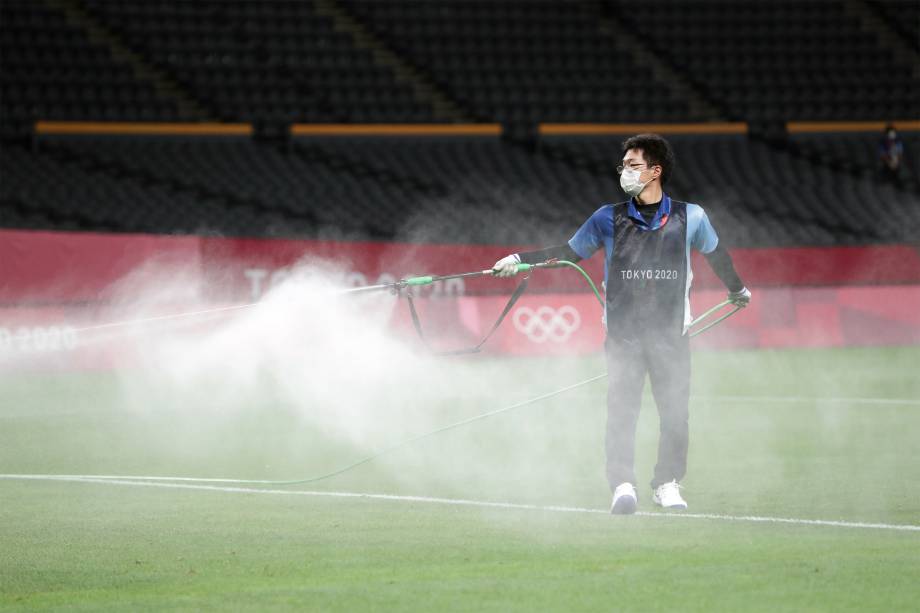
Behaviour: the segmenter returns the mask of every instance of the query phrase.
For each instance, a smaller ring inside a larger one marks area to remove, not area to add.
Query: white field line
[[[805,403],[809,402],[822,403],[880,404],[907,406],[920,406],[920,399],[861,397],[820,397],[798,396],[773,396],[751,395],[722,395],[710,396],[703,395],[699,396],[691,396],[691,400],[704,401],[723,401],[785,403]]]
[[[166,477],[110,477],[70,475],[58,475],[0,474],[0,480],[30,480],[78,482],[141,487],[151,487],[232,493],[350,498],[463,506],[482,508],[495,508],[549,512],[600,514],[608,514],[607,510],[564,506],[551,506],[432,497],[363,493],[269,489],[207,485],[196,485],[188,483],[165,482],[179,480]],[[754,516],[738,516],[714,514],[652,512],[636,512],[636,516],[649,517],[782,524],[845,528],[920,532],[920,525],[871,523],[829,520]],[[186,481],[218,481],[228,483],[234,480],[181,478]]]

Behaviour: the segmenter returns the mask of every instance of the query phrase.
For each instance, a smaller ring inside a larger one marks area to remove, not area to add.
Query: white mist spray
[[[406,303],[388,292],[348,293],[341,283],[345,271],[327,262],[307,262],[295,267],[291,275],[250,308],[126,328],[136,358],[117,370],[119,410],[148,430],[144,454],[180,475],[301,480],[322,474],[429,431],[541,394],[593,374],[561,360],[507,361],[484,356],[436,357],[426,351],[412,330],[392,324]],[[583,394],[552,401],[568,410],[536,405],[415,442],[322,486],[432,494],[456,494],[502,498],[566,501],[568,486],[591,477],[603,497],[601,427],[589,425],[602,415],[603,386],[599,384],[592,402],[582,404]],[[117,318],[148,317],[158,312],[150,306],[188,298],[187,287],[164,276],[145,274],[120,284],[117,295],[133,297],[119,302]],[[586,476],[577,440],[565,440],[561,433],[582,425],[593,440],[591,473]],[[451,308],[450,299],[432,299],[431,309]],[[114,341],[109,330],[104,342]],[[581,411],[580,404],[597,410]]]

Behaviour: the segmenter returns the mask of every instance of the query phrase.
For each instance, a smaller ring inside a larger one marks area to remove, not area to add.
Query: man
[[[885,133],[879,142],[878,151],[880,166],[880,171],[883,178],[895,183],[899,183],[904,149],[903,143],[899,137],[894,125],[888,124],[885,129]]]
[[[506,256],[492,267],[498,277],[515,275],[518,262],[537,263],[553,259],[579,260],[589,258],[601,247],[605,248],[606,348],[609,381],[606,438],[606,474],[613,496],[611,513],[634,514],[638,499],[635,486],[634,457],[635,435],[645,378],[648,373],[660,420],[660,437],[657,463],[651,483],[654,503],[668,509],[687,509],[678,487],[686,471],[688,444],[688,419],[690,362],[688,329],[690,321],[689,292],[692,276],[689,257],[691,246],[705,254],[710,265],[729,290],[729,298],[735,305],[746,306],[752,296],[736,274],[729,253],[720,246],[717,235],[701,206],[671,199],[662,189],[673,171],[674,155],[669,143],[657,134],[641,134],[627,139],[622,146],[622,165],[618,167],[621,187],[632,199],[599,208],[564,245]]]

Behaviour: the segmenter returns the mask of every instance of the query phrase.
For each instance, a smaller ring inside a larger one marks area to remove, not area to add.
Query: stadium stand
[[[909,241],[920,226],[920,199],[888,184],[879,185],[866,178],[846,171],[804,161],[792,153],[743,137],[704,137],[672,136],[671,140],[678,158],[678,168],[670,191],[677,197],[704,204],[722,230],[728,245],[822,245]],[[559,155],[577,157],[602,172],[617,144],[616,140],[582,138],[553,140]],[[887,211],[883,218],[876,214],[881,210]]]
[[[208,231],[251,236],[318,236],[328,238],[393,238],[398,236],[431,241],[444,230],[454,242],[522,242],[545,230],[549,220],[578,215],[563,205],[572,196],[563,190],[577,182],[579,174],[554,161],[535,162],[528,153],[496,139],[303,139],[286,148],[256,143],[248,139],[56,138],[44,140],[35,151],[12,145],[1,148],[3,165],[14,170],[0,191],[7,202],[34,201],[50,218],[67,219],[75,213],[71,199],[57,207],[55,197],[65,192],[69,181],[81,195],[89,223],[104,223],[121,230],[180,232]],[[144,227],[134,210],[111,208],[105,200],[121,198],[142,210],[155,210],[169,194],[177,197],[160,215],[149,216]],[[217,202],[238,215],[200,215],[196,201]],[[34,184],[36,175],[49,179]]]
[[[433,120],[431,109],[416,101],[410,88],[397,81],[391,70],[376,64],[370,52],[357,48],[349,34],[334,30],[332,20],[318,14],[312,2],[287,2],[161,1],[145,3],[127,3],[87,0],[88,12],[111,28],[124,33],[153,64],[172,76],[216,117],[223,121],[308,122],[424,122]]]
[[[879,143],[882,133],[872,133],[859,132],[844,134],[811,133],[790,135],[787,148],[795,154],[820,165],[841,171],[868,181],[879,180]],[[920,156],[915,155],[920,149],[920,136],[915,132],[908,132],[900,134],[907,152],[901,174],[900,183],[906,192],[920,193]]]
[[[52,151],[40,154],[15,146],[4,146],[0,151],[4,177],[0,194],[4,227],[43,228],[69,230],[96,230],[138,232],[206,232],[213,229],[214,220],[233,220],[246,214],[228,206],[227,201],[159,181],[150,181],[139,175],[133,176],[99,164],[93,158],[74,159],[64,152]],[[267,216],[252,215],[244,219],[254,225],[267,223]]]
[[[398,0],[383,3],[350,0],[344,5],[385,41],[433,77],[442,88],[481,121],[512,123],[567,121],[597,122],[676,121],[694,117],[686,102],[666,95],[643,100],[623,94],[623,84],[634,84],[638,76],[646,87],[667,93],[667,87],[635,61],[612,36],[604,35],[596,25],[597,15],[590,6],[569,2],[499,2],[456,0],[425,2]]]
[[[917,70],[863,22],[865,10],[900,46],[915,46],[918,6],[891,0],[844,3],[776,0],[727,11],[727,0],[663,1],[652,6],[613,0],[582,2],[347,0],[240,2],[197,1],[5,0],[0,7],[0,225],[8,227],[276,236],[507,243],[558,242],[600,203],[622,198],[613,169],[620,137],[537,136],[537,123],[735,120],[750,121],[751,134],[672,137],[681,165],[670,189],[676,197],[706,204],[729,245],[833,245],[916,240],[920,227],[920,139],[917,131],[901,131],[907,149],[903,181],[896,185],[876,177],[878,131],[792,134],[784,126],[791,120],[913,119],[918,114]],[[36,120],[252,122],[256,137],[34,137]],[[446,117],[503,123],[505,137],[288,137],[288,125],[297,122],[356,124],[382,122],[431,124]],[[623,95],[637,87],[657,95]]]
[[[615,138],[550,138],[537,150],[495,138],[305,138],[286,146],[254,142],[250,139],[196,139],[82,137],[43,139],[35,151],[16,146],[3,146],[1,161],[9,172],[0,192],[5,202],[31,203],[14,208],[39,215],[25,220],[42,228],[46,219],[68,227],[93,226],[126,231],[165,232],[207,232],[246,236],[304,236],[328,238],[366,238],[513,244],[564,240],[595,207],[621,198],[613,168],[619,141]],[[911,241],[920,225],[920,206],[892,185],[875,185],[857,173],[800,163],[797,157],[738,136],[671,137],[681,164],[670,189],[676,197],[705,203],[728,245],[824,245]]]
[[[90,40],[87,32],[69,22],[62,12],[53,10],[38,2],[0,2],[0,56],[2,63],[0,74],[0,127],[4,136],[21,136],[30,132],[32,123],[38,120],[82,119],[87,120],[176,120],[181,118],[176,102],[165,98],[149,83],[138,78],[128,61],[113,58],[110,48],[101,43]]]
[[[871,0],[868,4],[886,24],[890,28],[898,34],[906,45],[912,47],[914,51],[920,52],[920,4],[912,0]]]
[[[916,117],[920,88],[915,65],[899,59],[846,10],[845,3],[818,1],[778,1],[740,4],[727,0],[664,0],[653,3],[637,3],[626,0],[606,0],[603,11],[612,20],[620,20],[627,27],[639,32],[655,53],[685,74],[720,109],[726,119],[740,119],[755,122],[787,120],[854,120],[903,117]],[[903,7],[896,3],[879,3],[894,20]],[[916,12],[916,3],[903,17]]]
[[[440,88],[470,119],[507,123],[732,120],[763,121],[910,118],[916,115],[920,84],[915,63],[894,53],[840,3],[818,1],[749,3],[737,11],[728,0],[662,1],[653,4],[608,0],[596,3],[446,0],[442,2],[344,0],[338,3],[377,37],[377,47],[396,50],[410,67]],[[60,11],[38,2],[2,2],[3,111],[10,119],[201,119],[262,122],[431,122],[436,111],[377,57],[359,32],[343,32],[341,23],[317,10],[320,3],[282,1],[246,2],[159,0],[148,2],[73,1]],[[917,3],[884,0],[867,4],[892,34],[917,47]],[[641,61],[649,52],[688,84],[717,116],[706,115],[688,99],[674,97],[673,84],[659,71]],[[166,79],[201,110],[202,118],[178,104],[156,78]],[[659,95],[639,98],[621,93],[638,85]],[[156,73],[141,79],[132,52]],[[121,43],[118,55],[99,38]],[[645,56],[634,48],[636,39],[648,46]]]

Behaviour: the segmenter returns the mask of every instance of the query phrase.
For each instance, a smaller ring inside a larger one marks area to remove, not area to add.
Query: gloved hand
[[[736,306],[745,307],[750,303],[752,295],[750,291],[745,287],[737,292],[729,292],[728,297],[729,301]]]
[[[519,254],[511,254],[497,261],[492,268],[494,275],[500,277],[510,277],[517,274],[517,266],[521,261]]]

